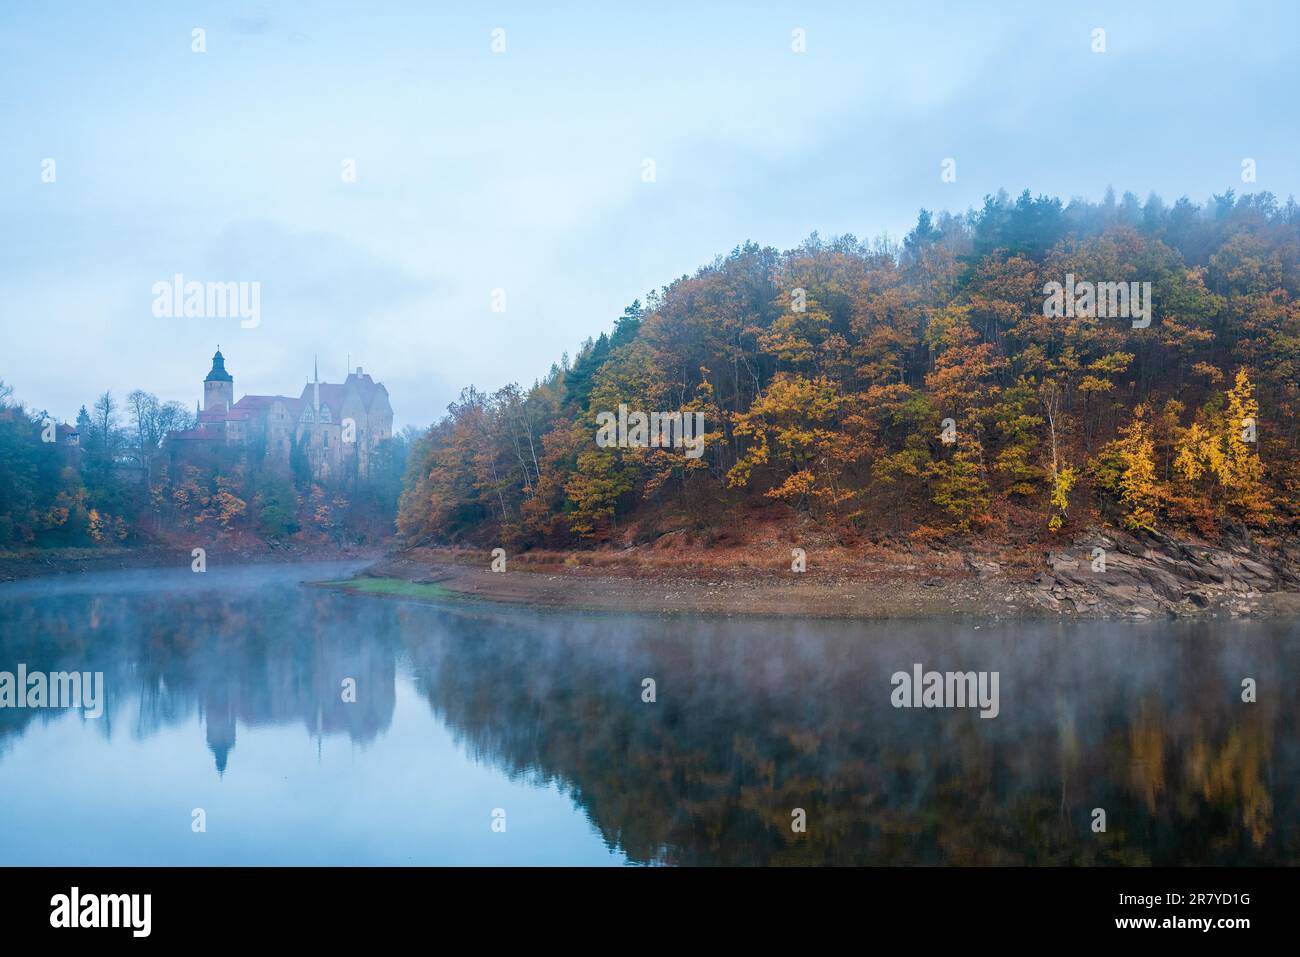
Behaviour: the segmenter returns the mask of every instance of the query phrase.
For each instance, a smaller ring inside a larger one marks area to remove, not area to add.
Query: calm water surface
[[[70,711],[0,708],[0,865],[463,864],[995,864],[1300,864],[1300,630],[1295,623],[1000,624],[971,622],[821,623],[594,615],[382,600],[308,587],[302,581],[342,577],[349,567],[308,565],[98,574],[0,585],[0,671],[103,671],[108,707],[98,721]],[[890,707],[890,675],[919,662],[927,669],[1000,672],[1000,715],[990,721],[973,710],[903,710]],[[1258,703],[1240,702],[1244,677],[1258,682]],[[794,808],[807,812],[807,834],[790,831]],[[1107,832],[1090,831],[1094,807],[1106,809]],[[645,677],[656,679],[657,702],[641,701]],[[206,811],[206,833],[190,829],[195,807]],[[506,811],[506,833],[490,829],[496,808]],[[347,678],[356,681],[357,703],[341,700]]]

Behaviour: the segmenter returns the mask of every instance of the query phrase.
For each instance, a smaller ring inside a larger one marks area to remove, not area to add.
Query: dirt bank
[[[1268,617],[1300,615],[1300,563],[1295,550],[1262,548],[1246,542],[1217,546],[1146,536],[1094,533],[1061,550],[832,548],[807,553],[804,573],[791,570],[792,548],[774,543],[765,562],[752,549],[713,549],[706,557],[653,546],[590,552],[531,552],[507,558],[505,572],[493,572],[488,551],[417,548],[398,553],[369,567],[366,576],[433,583],[452,595],[503,602],[609,611],[880,619],[931,617],[1032,618]]]

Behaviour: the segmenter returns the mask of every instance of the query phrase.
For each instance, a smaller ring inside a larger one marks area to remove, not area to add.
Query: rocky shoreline
[[[1300,612],[1300,549],[1293,543],[1271,549],[1258,548],[1244,533],[1220,546],[1180,541],[1156,533],[1140,537],[1097,533],[1077,542],[1073,552],[1048,554],[1048,569],[1035,579],[1038,600],[1044,607],[1083,617],[1126,618],[1224,616],[1249,618]],[[1095,570],[1093,565],[1104,564],[1104,570]]]
[[[364,575],[438,585],[441,594],[507,603],[604,611],[873,619],[923,618],[1048,619],[1255,618],[1300,616],[1300,548],[1264,549],[1244,539],[1215,546],[1158,536],[1094,532],[1079,538],[1067,549],[998,563],[986,554],[940,553],[926,563],[908,552],[892,563],[877,556],[863,573],[815,571],[799,574],[780,568],[740,568],[721,560],[715,568],[678,569],[645,562],[645,553],[607,556],[603,562],[583,564],[582,553],[519,556],[504,574],[490,571],[488,554],[463,550],[415,549],[396,554],[371,566]]]

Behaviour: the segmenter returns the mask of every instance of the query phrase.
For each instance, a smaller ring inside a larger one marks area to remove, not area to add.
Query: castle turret
[[[233,391],[233,378],[225,369],[223,356],[219,349],[213,356],[212,368],[204,381],[204,410],[209,412],[216,411],[229,411],[234,404]]]

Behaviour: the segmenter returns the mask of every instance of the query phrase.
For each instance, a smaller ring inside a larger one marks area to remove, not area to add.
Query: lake
[[[302,583],[348,576],[355,563],[106,572],[0,585],[0,672],[103,672],[105,702],[101,718],[73,709],[0,707],[0,865],[1183,864],[1300,864],[1300,696],[1296,692],[1300,631],[1295,622],[1002,623],[973,621],[843,622],[589,614],[455,602],[428,604],[354,595]],[[891,675],[924,670],[997,673],[998,715],[984,719],[977,708],[895,708]],[[1246,677],[1256,682],[1255,702],[1241,700]]]

